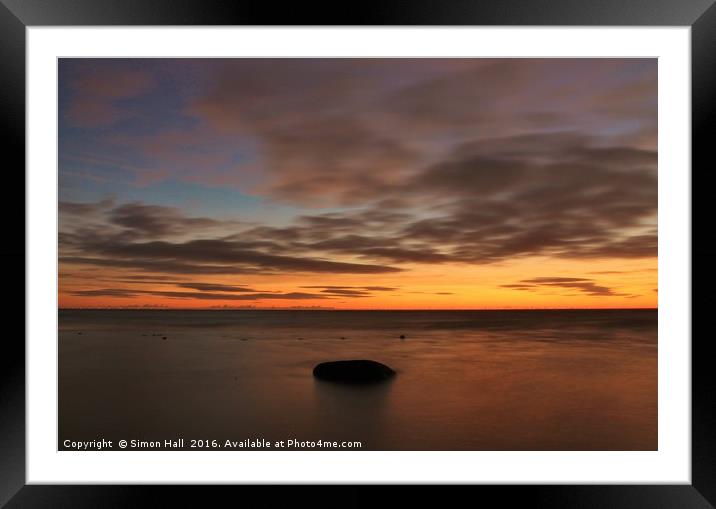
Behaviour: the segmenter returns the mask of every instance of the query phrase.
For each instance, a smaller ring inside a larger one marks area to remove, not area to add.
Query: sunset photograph
[[[62,58],[58,60],[58,450],[265,450],[506,451],[657,450],[658,229],[657,220],[657,58],[233,58],[180,59]]]

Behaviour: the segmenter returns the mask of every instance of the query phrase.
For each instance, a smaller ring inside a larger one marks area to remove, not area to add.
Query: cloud
[[[59,256],[59,263],[65,265],[80,265],[98,267],[110,267],[162,274],[182,274],[186,275],[205,274],[225,275],[246,274],[255,274],[263,272],[255,270],[228,265],[202,264],[185,263],[162,259],[122,259],[106,257]],[[267,270],[265,274],[271,274]]]
[[[545,289],[549,289],[560,288],[576,290],[591,296],[604,297],[612,297],[616,296],[623,297],[634,297],[633,295],[616,292],[605,286],[596,284],[596,282],[590,279],[569,277],[536,277],[522,280],[518,283],[501,285],[501,287],[510,289],[532,291],[539,291]]]
[[[61,229],[61,235],[66,239],[75,236],[106,237],[111,236],[124,239],[157,238],[179,236],[187,234],[195,234],[198,230],[208,234],[213,231],[225,231],[230,228],[242,228],[248,224],[235,220],[219,220],[206,217],[189,217],[176,207],[146,204],[140,201],[118,204],[113,197],[108,197],[96,202],[59,201],[60,221],[66,223]]]
[[[152,205],[136,202],[117,205],[105,200],[94,203],[63,202],[61,212],[63,219],[79,215],[77,220],[63,222],[59,236],[61,261],[66,264],[87,265],[124,268],[161,273],[192,274],[267,274],[291,272],[301,273],[374,274],[400,272],[400,268],[380,264],[358,263],[313,256],[283,253],[297,251],[274,241],[259,228],[251,228],[249,233],[233,234],[219,238],[196,238],[197,233],[206,235],[244,228],[246,223],[234,220],[216,220],[208,218],[186,216],[177,208]],[[188,236],[189,240],[172,240],[178,236]]]
[[[217,239],[200,239],[183,242],[156,241],[146,242],[128,242],[112,238],[64,238],[63,252],[72,251],[100,256],[91,258],[83,256],[62,256],[61,261],[68,264],[77,264],[137,268],[162,273],[231,274],[250,273],[267,274],[279,272],[352,274],[371,274],[400,272],[400,268],[383,265],[351,263],[321,259],[265,253],[258,250],[246,248],[242,243]]]
[[[72,83],[73,90],[79,95],[87,95],[107,99],[125,99],[142,95],[150,90],[157,84],[151,72],[132,69],[115,69],[105,68],[98,72],[90,72],[86,71],[75,79]]]
[[[60,200],[58,204],[58,209],[60,213],[60,217],[65,216],[93,216],[110,209],[115,205],[115,199],[108,197],[97,202],[78,202],[64,201]]]
[[[204,292],[233,292],[248,293],[255,292],[257,291],[245,286],[228,285],[215,283],[177,283],[176,286],[183,288],[192,289]]]
[[[153,284],[158,282],[161,283],[166,283],[167,281],[171,281],[175,278],[169,276],[151,275],[124,275],[122,279],[114,280],[124,282],[143,283],[149,283]]]
[[[572,133],[552,133],[491,140],[491,144],[472,142],[459,145],[446,158],[396,186],[384,188],[382,199],[402,205],[397,211],[368,204],[354,210],[299,216],[286,226],[248,226],[243,222],[186,216],[178,209],[134,202],[117,205],[107,201],[90,204],[63,203],[63,216],[70,217],[83,212],[96,214],[96,222],[88,225],[78,220],[60,231],[61,255],[66,262],[184,274],[307,273],[385,274],[405,269],[400,264],[494,263],[531,255],[574,259],[654,257],[657,251],[656,213],[657,209],[656,153],[621,147],[597,147],[596,139]]]
[[[114,205],[106,201],[95,204],[62,204],[64,217],[90,212],[100,214],[97,224],[88,226],[80,222],[59,232],[62,257],[86,264],[136,268],[173,273],[237,274],[244,273],[339,273],[372,274],[399,272],[400,264],[491,263],[527,256],[547,256],[576,259],[654,257],[657,251],[656,210],[656,153],[620,147],[600,147],[597,155],[592,151],[597,141],[570,133],[551,133],[459,145],[445,160],[406,180],[398,187],[384,189],[384,200],[430,203],[429,208],[411,205],[394,211],[367,205],[355,210],[298,216],[293,223],[279,227],[264,225],[245,227],[246,223],[185,216],[179,209],[136,203]],[[179,241],[168,238],[182,234],[188,239]],[[221,237],[207,237],[213,231]]]
[[[578,283],[590,281],[589,279],[568,277],[538,277],[529,279],[522,280],[523,283],[546,284]]]
[[[365,235],[345,235],[303,244],[295,244],[293,245],[307,249],[337,253],[357,255],[367,259],[376,259],[399,263],[406,262],[429,263],[436,263],[450,261],[450,257],[440,252],[431,246],[424,244],[415,247],[403,246],[400,237],[381,237]]]
[[[380,286],[340,286],[330,285],[326,286],[312,285],[304,285],[300,288],[311,289],[320,289],[321,293],[339,296],[364,297],[374,296],[374,292],[391,292],[397,290],[397,288]]]
[[[381,199],[382,195],[415,177],[417,185],[430,183],[434,173],[423,171],[457,145],[467,142],[484,143],[490,139],[513,139],[533,133],[539,136],[558,131],[587,132],[599,137],[602,146],[634,143],[642,146],[651,137],[655,149],[656,109],[656,59],[344,59],[261,60],[263,59],[224,61],[210,65],[210,84],[188,109],[205,124],[220,132],[260,141],[259,162],[267,181],[255,190],[278,199],[309,206],[320,204],[352,204]],[[434,165],[435,170],[445,174],[436,183],[446,184],[448,178],[467,183],[465,193],[475,185],[498,185],[520,166],[491,158],[481,162],[496,171],[464,175],[459,166]],[[580,156],[610,163],[612,155],[622,162],[639,153],[615,154],[596,145]],[[622,151],[633,151],[635,147],[622,147]]]
[[[515,136],[461,144],[439,161],[397,184],[380,188],[381,200],[400,204],[399,210],[389,210],[368,204],[359,210],[300,216],[292,225],[279,227],[261,226],[242,232],[241,239],[270,240],[293,252],[316,252],[393,263],[491,263],[526,256],[549,256],[577,259],[604,258],[638,258],[655,256],[657,248],[656,214],[657,210],[656,155],[654,151],[618,146],[599,146],[599,139],[576,133],[550,133]]]
[[[200,292],[153,291],[146,291],[142,293],[165,297],[183,299],[218,300],[237,300],[244,301],[267,300],[298,300],[325,299],[330,297],[323,295],[298,292],[280,293],[261,293],[235,294]]]
[[[168,285],[205,292],[253,293],[260,292],[245,285],[230,285],[218,283],[176,281],[175,278],[169,276],[149,275],[127,275],[119,278],[97,279],[99,280],[123,283],[129,283],[133,285]]]
[[[134,298],[145,295],[157,297],[167,297],[173,299],[225,300],[251,301],[266,300],[298,300],[329,299],[337,297],[364,297],[370,295],[361,293],[355,294],[345,294],[341,293],[328,295],[320,293],[292,292],[257,292],[249,289],[250,293],[218,293],[209,291],[183,292],[167,290],[143,290],[119,288],[104,288],[92,290],[74,290],[69,292],[72,296],[82,297]],[[226,292],[226,290],[219,291]]]
[[[191,62],[192,74],[203,78],[184,99],[181,125],[133,134],[112,130],[112,139],[157,164],[162,175],[199,183],[224,177],[267,205],[292,204],[295,217],[252,224],[240,220],[197,217],[177,208],[135,201],[60,202],[60,263],[162,274],[391,274],[425,265],[502,263],[535,256],[581,260],[602,258],[623,259],[656,257],[657,247],[656,59],[240,59]],[[120,101],[134,107],[157,87],[156,77],[123,61],[116,64],[117,77],[93,60],[70,76],[70,103],[79,97],[113,107]],[[603,296],[612,291],[587,279],[578,281],[518,282],[514,289],[557,287]],[[368,287],[325,287],[318,294],[382,291]],[[248,148],[250,163],[235,155],[234,147]],[[249,293],[236,290],[214,288],[215,293]],[[175,66],[191,65],[164,61],[162,69]]]
[[[134,297],[138,294],[134,291],[125,289],[98,289],[96,290],[78,290],[70,292],[72,295],[84,297],[105,297],[128,298]]]
[[[194,232],[211,228],[228,226],[226,222],[218,221],[213,219],[201,217],[187,217],[181,213],[179,209],[172,207],[149,205],[139,202],[132,202],[113,208],[109,214],[109,222],[115,225],[121,226],[140,236],[155,237]]]
[[[69,81],[72,94],[72,98],[64,110],[66,119],[75,126],[87,128],[106,127],[137,116],[138,112],[122,101],[144,95],[153,89],[157,84],[153,75],[149,71],[127,68],[123,66],[115,67],[110,64],[95,60],[87,60],[83,65],[76,69],[74,75]]]
[[[325,294],[344,296],[359,297],[366,297],[372,295],[368,292],[360,290],[344,289],[325,289],[320,291]]]
[[[199,291],[194,292],[155,290],[139,290],[117,289],[109,288],[107,289],[83,290],[77,290],[69,292],[72,296],[87,297],[134,298],[143,295],[176,299],[222,300],[243,301],[276,300],[300,300],[329,299],[334,296],[321,294],[300,292],[272,293],[264,293],[264,292],[240,294],[222,293],[215,293]]]
[[[151,284],[158,285],[170,285],[197,291],[181,291],[158,289],[147,290],[139,288],[111,288],[70,291],[71,295],[82,297],[134,298],[141,296],[167,297],[174,299],[225,300],[253,301],[260,300],[299,300],[344,298],[360,298],[373,296],[373,292],[383,292],[395,290],[394,288],[377,286],[356,287],[336,286],[302,286],[301,288],[320,289],[320,292],[289,292],[256,290],[243,285],[230,285],[215,283],[191,282],[178,282],[160,278],[154,281],[140,277],[123,280],[118,279],[114,281],[143,285]]]
[[[338,290],[354,289],[372,291],[381,291],[388,292],[397,290],[398,289],[393,287],[375,286],[340,286],[330,285],[326,286],[310,285],[305,285],[300,288],[313,289]]]

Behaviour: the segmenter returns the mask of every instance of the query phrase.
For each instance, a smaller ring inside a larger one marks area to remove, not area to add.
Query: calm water
[[[176,438],[243,441],[250,439],[314,441],[361,441],[363,450],[653,450],[657,448],[657,312],[653,310],[545,311],[203,311],[65,310],[59,313],[59,435],[62,440],[128,439],[163,440]],[[322,361],[353,358],[373,359],[393,367],[399,374],[389,383],[359,389],[313,380],[312,367]]]

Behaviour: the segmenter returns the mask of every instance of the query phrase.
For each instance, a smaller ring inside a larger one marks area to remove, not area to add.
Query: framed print
[[[709,507],[714,502],[714,413],[705,340],[692,332],[692,223],[709,214],[693,207],[691,166],[704,167],[712,157],[706,141],[713,110],[716,8],[707,1],[588,5],[578,2],[520,5],[508,12],[489,5],[368,5],[349,19],[341,12],[273,14],[256,4],[148,2],[139,7],[110,2],[5,1],[2,7],[6,146],[25,169],[26,250],[4,247],[7,262],[26,266],[26,334],[5,359],[4,499],[9,507],[52,506],[55,499],[74,506],[151,503],[155,488],[67,484],[473,484],[515,503],[526,500],[544,507],[637,506]],[[345,492],[355,501],[373,492],[356,485]],[[700,261],[699,285],[711,283],[710,268]]]

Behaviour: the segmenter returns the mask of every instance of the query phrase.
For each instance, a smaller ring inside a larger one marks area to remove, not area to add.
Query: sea
[[[658,438],[657,405],[657,310],[342,311],[332,310],[59,310],[58,450],[82,449],[82,444],[102,440],[106,450],[417,450],[656,450]],[[388,365],[398,373],[387,382],[365,386],[346,386],[313,378],[312,369],[321,361],[369,359]]]

